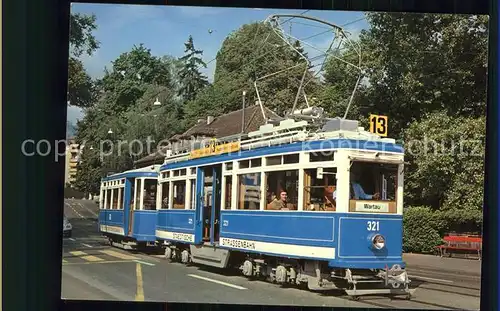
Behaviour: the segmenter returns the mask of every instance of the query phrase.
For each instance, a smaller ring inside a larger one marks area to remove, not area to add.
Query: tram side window
[[[266,173],[267,177],[267,183],[266,187],[267,189],[266,210],[297,210],[298,196],[298,170],[290,170],[284,171],[270,172]]]
[[[186,184],[186,183],[185,179],[182,181],[177,181],[173,182],[173,208],[176,209],[184,209],[185,207]]]
[[[191,187],[191,198],[190,203],[191,207],[189,208],[194,209],[195,209],[196,199],[196,179],[191,179],[191,183],[190,181]]]
[[[162,197],[161,208],[164,209],[168,209],[169,201],[169,196],[170,182],[164,182],[161,184],[162,190]]]
[[[119,209],[124,209],[125,201],[125,188],[121,188],[119,189],[120,197],[120,204]]]
[[[146,210],[156,210],[157,185],[157,180],[151,179],[147,179],[145,180],[144,181],[144,190],[143,209]]]
[[[396,195],[398,172],[398,165],[394,164],[386,164],[363,162],[353,162],[350,172],[350,198],[357,200],[368,200],[391,201],[396,201]]]
[[[232,180],[232,176],[225,176],[226,183],[225,186],[225,204],[224,209],[231,209],[232,195],[232,184],[233,184]]]
[[[134,197],[135,185],[133,181],[131,184],[131,189],[130,194],[131,192],[130,205],[130,209],[133,210],[134,208]],[[123,197],[124,203],[125,201],[125,192],[124,190]]]
[[[309,211],[336,211],[336,205],[335,194],[336,188],[336,168],[323,168],[323,178],[319,179],[317,177],[317,169],[306,169],[304,176],[304,210]]]
[[[112,209],[118,209],[118,189],[112,189],[112,195],[113,193],[112,197],[113,201],[112,205]]]
[[[107,209],[111,209],[111,189],[107,189],[106,191],[106,195],[105,202],[106,203],[105,208]]]
[[[260,173],[252,173],[246,174],[238,175],[238,209],[243,210],[260,210],[261,192],[261,179]]]
[[[136,202],[134,204],[134,208],[135,210],[139,210],[140,209],[141,191],[141,186],[142,180],[138,179],[137,180],[137,186],[136,190],[135,197]]]

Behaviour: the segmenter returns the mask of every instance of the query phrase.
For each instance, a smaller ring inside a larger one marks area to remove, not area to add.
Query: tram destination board
[[[208,147],[203,148],[191,151],[190,156],[191,159],[193,159],[210,156],[217,155],[239,151],[240,149],[240,144],[239,142],[235,142],[223,144],[219,144],[216,140],[212,141],[211,141]]]

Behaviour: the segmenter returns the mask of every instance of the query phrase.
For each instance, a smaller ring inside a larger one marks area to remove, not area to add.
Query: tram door
[[[135,179],[133,178],[128,178],[126,182],[125,189],[124,198],[123,196],[125,209],[124,210],[124,232],[125,230],[127,236],[131,235],[132,221],[134,205],[134,197],[136,184],[135,183]]]
[[[219,222],[221,205],[221,180],[222,166],[219,165],[203,168],[203,202],[202,206],[203,210],[202,217],[203,221],[202,236],[202,241],[211,243],[218,242],[219,238]]]
[[[212,167],[208,167],[203,169],[203,202],[202,206],[203,210],[202,217],[203,220],[202,239],[205,243],[210,241],[212,211],[213,201],[213,171]]]
[[[211,222],[211,234],[210,239],[212,244],[219,242],[220,223],[221,201],[221,188],[222,182],[221,183],[222,174],[222,165],[217,165],[213,167],[213,202]]]
[[[133,183],[132,190],[130,194],[131,200],[130,207],[128,215],[128,236],[132,236],[133,232],[133,230],[134,210],[139,209],[140,207],[140,197],[142,184],[143,180],[141,179],[132,179],[131,182]]]

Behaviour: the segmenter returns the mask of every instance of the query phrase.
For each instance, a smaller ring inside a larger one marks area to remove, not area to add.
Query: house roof
[[[240,134],[242,131],[242,126],[243,108],[235,111],[216,117],[208,124],[208,118],[201,120],[182,134],[178,134],[171,137],[171,140],[188,139],[193,136],[206,136],[216,138],[220,138]],[[266,121],[263,116],[259,105],[252,105],[244,109],[244,113],[245,125],[243,133],[247,134],[247,133],[258,130],[260,126],[266,124]],[[168,147],[162,147],[158,151],[136,161],[135,164],[140,166],[163,163],[164,158]],[[265,113],[267,118],[275,119],[280,117],[270,110],[264,107]]]

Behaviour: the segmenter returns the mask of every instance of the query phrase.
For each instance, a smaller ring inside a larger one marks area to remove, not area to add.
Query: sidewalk
[[[454,272],[467,275],[480,276],[481,274],[481,261],[474,259],[455,258],[441,257],[433,255],[424,255],[420,254],[404,253],[403,255],[403,259],[406,263],[408,269],[420,269],[438,271]]]

